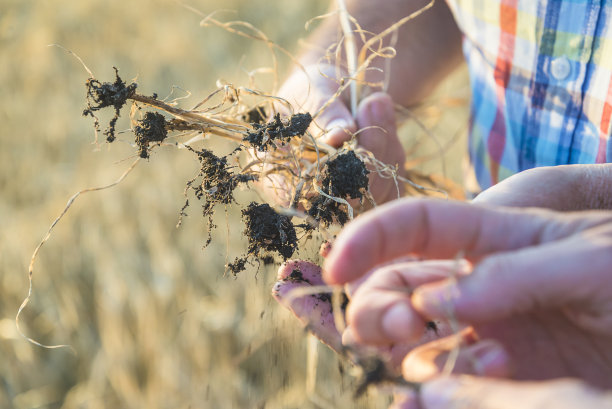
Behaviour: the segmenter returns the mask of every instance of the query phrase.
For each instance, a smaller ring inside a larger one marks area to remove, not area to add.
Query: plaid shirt
[[[612,0],[447,0],[464,35],[464,53],[468,62],[473,96],[470,129],[470,155],[481,188],[486,188],[515,173],[533,167],[566,164],[612,162],[611,116],[612,110]]]

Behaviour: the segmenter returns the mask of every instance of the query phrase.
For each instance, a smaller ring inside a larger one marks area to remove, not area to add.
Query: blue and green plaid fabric
[[[610,162],[612,158],[611,118],[612,114],[612,0],[587,1],[574,0],[447,0],[464,35],[464,53],[468,62],[473,97],[470,128],[470,153],[477,179],[483,189],[517,172],[534,167],[565,164]]]

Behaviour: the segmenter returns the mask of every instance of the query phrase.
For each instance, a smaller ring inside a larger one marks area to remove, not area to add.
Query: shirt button
[[[550,68],[550,73],[553,78],[560,81],[564,80],[570,76],[571,70],[571,64],[569,59],[565,56],[555,58],[551,61]]]

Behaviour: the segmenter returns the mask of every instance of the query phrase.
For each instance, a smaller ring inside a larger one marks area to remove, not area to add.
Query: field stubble
[[[143,407],[160,408],[257,407],[276,408],[309,407],[306,391],[306,337],[291,315],[275,304],[269,293],[276,274],[272,269],[251,267],[236,278],[223,275],[224,264],[246,248],[239,211],[230,208],[226,216],[222,210],[215,214],[216,238],[205,251],[206,229],[194,207],[180,229],[174,229],[183,199],[184,181],[189,180],[197,168],[190,152],[158,149],[117,187],[81,197],[42,249],[35,273],[34,298],[22,317],[25,332],[46,344],[70,343],[77,352],[76,357],[66,350],[43,350],[28,343],[17,335],[13,317],[27,290],[27,266],[32,251],[66,201],[78,189],[111,183],[127,168],[135,151],[119,133],[117,143],[94,150],[90,119],[81,117],[86,71],[64,52],[46,45],[56,42],[78,53],[98,77],[111,79],[113,65],[120,67],[124,78],[137,77],[145,92],[165,95],[172,83],[195,93],[188,101],[197,101],[211,92],[218,77],[238,83],[248,80],[242,71],[270,65],[266,47],[226,33],[219,29],[198,27],[199,17],[171,1],[33,1],[3,0],[5,12],[0,15],[0,52],[5,63],[0,68],[2,133],[0,139],[0,228],[0,350],[3,358],[0,364],[0,407],[31,408],[72,408]],[[288,49],[304,33],[301,28],[306,19],[324,12],[327,2],[204,1],[192,4],[205,11],[230,8],[239,12],[231,17],[249,21]],[[371,393],[354,402],[351,382],[338,368],[349,369],[326,348],[319,347],[317,395],[335,403],[335,407],[384,407],[388,398]],[[422,119],[445,143],[463,130],[465,106],[454,104],[424,108]],[[428,172],[441,170],[437,146],[411,123],[403,129],[408,148],[423,139],[413,158],[435,157],[421,168]],[[466,96],[465,76],[459,74],[448,86],[452,98]],[[449,160],[446,164],[447,173],[457,179],[461,161]],[[256,196],[246,190],[236,196],[243,205]],[[220,141],[214,148],[224,155],[234,146]],[[124,117],[117,125],[118,131],[128,127]],[[291,61],[280,59],[286,70]],[[463,151],[455,147],[451,157]]]

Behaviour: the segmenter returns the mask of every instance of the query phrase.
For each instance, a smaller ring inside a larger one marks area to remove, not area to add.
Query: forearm
[[[372,70],[367,71],[367,81],[376,82],[382,81],[385,75],[390,75],[388,91],[396,103],[408,106],[418,103],[432,91],[438,83],[462,61],[461,46],[461,35],[444,0],[436,0],[434,6],[419,16],[403,25],[399,30],[396,45],[397,55],[392,59],[389,72],[382,73]],[[349,12],[366,32],[380,33],[403,17],[407,16],[428,5],[429,0],[347,0],[347,6]],[[339,30],[338,17],[330,17],[315,31],[308,41],[313,46],[299,58],[303,65],[315,63],[321,59],[326,48],[337,41]],[[372,66],[385,70],[385,59],[376,57]],[[357,35],[358,49],[363,44]],[[384,44],[389,44],[391,35],[385,39]],[[331,8],[336,9],[334,0]]]

